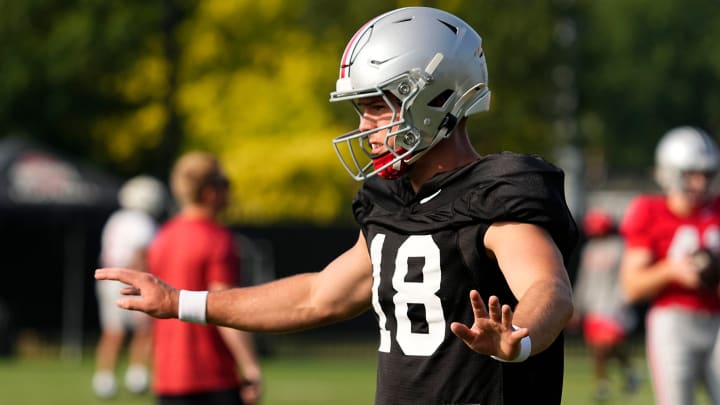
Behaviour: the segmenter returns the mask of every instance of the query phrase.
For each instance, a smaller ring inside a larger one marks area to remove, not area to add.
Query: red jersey
[[[720,197],[715,198],[687,217],[678,217],[669,210],[664,196],[656,195],[645,195],[637,198],[631,203],[621,224],[620,230],[626,241],[627,248],[642,248],[649,249],[657,261],[666,258],[680,258],[702,247],[706,247],[716,253],[720,253]],[[679,305],[694,310],[714,312],[720,312],[720,300],[716,289],[706,289],[694,290],[672,283],[662,290],[654,299],[652,304],[658,306]]]
[[[155,320],[153,353],[154,367],[154,392],[159,395],[176,395],[229,389],[238,386],[239,381],[234,358],[222,339],[216,326],[189,323],[174,320]],[[236,285],[239,274],[239,261],[232,235],[228,230],[208,219],[190,219],[176,216],[161,228],[148,253],[149,271],[176,288],[190,290],[207,290],[210,283],[217,282]]]

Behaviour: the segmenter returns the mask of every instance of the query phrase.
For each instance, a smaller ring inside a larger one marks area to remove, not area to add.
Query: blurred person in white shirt
[[[111,398],[117,394],[117,384],[115,376],[118,358],[128,332],[133,334],[129,343],[128,364],[124,380],[125,386],[131,393],[140,394],[147,391],[149,383],[148,366],[152,340],[152,319],[145,314],[119,309],[114,302],[121,297],[120,290],[126,285],[120,282],[96,283],[96,293],[98,302],[100,323],[102,331],[96,350],[96,363],[92,383],[94,393],[101,398]],[[105,224],[102,233],[100,261],[103,266],[122,266],[144,271],[146,267],[146,250],[154,237],[158,226],[158,219],[164,211],[168,199],[166,189],[161,181],[146,175],[140,175],[129,180],[122,186],[118,194],[120,209],[113,213]]]

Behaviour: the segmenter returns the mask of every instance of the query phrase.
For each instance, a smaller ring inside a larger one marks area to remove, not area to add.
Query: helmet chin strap
[[[406,174],[410,167],[410,164],[406,163],[403,159],[399,159],[399,160],[391,164],[377,173],[381,178],[392,180],[399,178]],[[394,160],[396,156],[388,151],[373,159],[373,164],[376,171]],[[396,151],[396,153],[401,154],[407,152],[401,148]]]
[[[421,150],[395,162],[377,173],[380,177],[391,180],[399,178],[407,173],[412,164],[439,142],[449,136],[457,125],[458,119],[452,114],[448,113],[445,117],[438,130],[438,134],[434,138],[432,142],[428,147]],[[373,165],[376,170],[386,165],[394,159],[396,155],[388,151],[373,159]],[[399,155],[406,154],[407,150],[401,147],[394,151]]]

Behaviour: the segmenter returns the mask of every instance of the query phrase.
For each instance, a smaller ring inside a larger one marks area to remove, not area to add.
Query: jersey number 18
[[[397,322],[396,339],[399,346],[406,355],[427,356],[435,352],[444,339],[446,324],[440,298],[435,294],[440,290],[441,281],[440,252],[431,235],[411,235],[401,245],[396,253],[392,275],[392,285],[395,292],[393,297],[394,313]],[[370,251],[373,267],[372,303],[378,316],[380,335],[379,352],[390,352],[391,344],[391,333],[386,327],[387,317],[379,303],[379,292],[382,252],[385,234],[377,234],[371,242]],[[424,305],[427,328],[427,333],[413,332],[408,312],[410,303]],[[423,258],[422,282],[412,282],[406,281],[409,269],[408,263],[411,258]]]

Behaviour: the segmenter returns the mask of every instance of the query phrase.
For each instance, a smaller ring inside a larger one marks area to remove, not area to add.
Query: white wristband
[[[204,324],[206,323],[206,308],[208,291],[198,291],[180,290],[179,296],[178,315],[178,319],[182,321]]]
[[[508,360],[502,359],[493,355],[492,358],[498,361],[503,362],[512,362],[512,363],[525,361],[531,354],[532,346],[531,339],[529,335],[521,339],[520,343],[521,345],[520,350],[516,356],[512,359]],[[513,324],[513,330],[517,330],[520,328]]]

